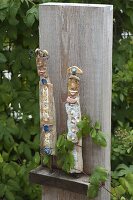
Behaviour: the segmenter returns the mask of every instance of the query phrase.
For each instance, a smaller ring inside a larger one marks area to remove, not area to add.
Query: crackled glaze
[[[40,132],[41,130],[40,139],[40,150],[42,155],[46,154],[49,155],[54,155],[55,153],[55,145],[57,137],[56,128],[55,108],[53,94],[53,84],[51,84],[49,78],[47,68],[47,63],[49,56],[48,57],[48,52],[45,50],[36,49],[35,54],[36,52],[36,62],[38,75],[40,76],[39,89],[40,109]]]
[[[80,80],[77,74],[82,74],[82,70],[80,69],[76,66],[73,66],[68,68],[67,73],[70,75],[68,79],[68,95],[65,106],[67,115],[67,129],[68,127],[67,138],[68,140],[73,142],[74,144],[73,154],[74,158],[74,169],[71,169],[71,173],[81,173],[83,170],[82,150],[82,139],[78,139],[77,135],[78,131],[77,123],[81,120],[80,100],[79,97],[79,82]]]

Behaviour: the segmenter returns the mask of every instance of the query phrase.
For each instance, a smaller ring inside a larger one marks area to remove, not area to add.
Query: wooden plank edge
[[[37,183],[35,184],[45,185],[53,187],[57,187],[58,188],[67,190],[72,192],[76,192],[77,193],[86,195],[87,194],[88,184],[89,176],[82,174],[81,173],[77,179],[77,177],[73,177],[64,173],[60,170],[55,170],[54,168],[53,172],[51,172],[46,168],[39,166],[41,167],[39,167],[35,169],[30,171],[29,176],[29,178],[30,182]]]

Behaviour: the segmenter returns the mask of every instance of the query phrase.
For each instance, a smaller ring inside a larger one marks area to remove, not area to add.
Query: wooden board
[[[71,176],[64,173],[60,170],[54,169],[51,173],[48,168],[40,167],[39,167],[36,169],[31,171],[30,174],[30,181],[39,184],[44,185],[48,185],[53,187],[57,186],[55,187],[63,189],[68,190],[72,192],[74,192],[85,195],[87,194],[87,190],[88,186],[89,176],[82,174],[78,175],[76,179],[76,177],[72,177],[72,174]]]
[[[108,144],[107,148],[101,148],[94,144],[90,138],[85,138],[83,141],[83,150],[84,172],[91,173],[95,166],[100,165],[105,167],[110,171],[110,157],[111,123],[111,93],[112,71],[112,34],[113,12],[113,8],[111,5],[75,4],[51,3],[47,3],[45,4],[41,4],[39,10],[39,19],[40,23],[39,27],[40,33],[40,48],[48,50],[50,56],[49,63],[49,70],[50,78],[54,86],[54,92],[56,108],[57,124],[57,128],[58,134],[66,130],[66,120],[65,103],[67,95],[67,78],[66,73],[68,66],[77,65],[82,69],[84,74],[81,78],[81,92],[80,97],[82,114],[89,114],[94,123],[97,119],[101,123],[103,131],[106,133]],[[53,193],[51,187],[46,187],[45,185],[44,189],[46,193],[43,198],[45,200],[49,198],[56,200],[69,199],[86,199],[86,197],[80,198],[75,194],[71,194],[60,189],[60,191],[55,189]],[[97,199],[100,200],[109,200],[110,196],[106,191],[102,190]],[[65,196],[62,198],[57,195],[61,193]],[[109,183],[105,186],[109,189]],[[47,188],[49,192],[46,192]]]

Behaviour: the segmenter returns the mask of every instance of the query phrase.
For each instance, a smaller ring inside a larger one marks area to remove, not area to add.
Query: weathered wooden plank
[[[89,114],[94,123],[97,119],[101,123],[103,131],[106,132],[108,144],[107,148],[103,149],[92,143],[91,138],[86,138],[83,141],[83,149],[84,171],[88,173],[91,173],[95,166],[100,165],[104,166],[110,171],[110,149],[111,115],[111,88],[112,66],[112,23],[113,9],[111,5],[76,4],[48,3],[40,5],[40,48],[48,50],[50,56],[49,65],[49,71],[52,82],[54,86],[54,91],[57,119],[57,130],[59,134],[66,129],[66,122],[65,103],[67,95],[67,90],[66,85],[67,80],[66,73],[68,66],[76,65],[82,67],[84,74],[81,78],[81,92],[80,97],[82,114]],[[51,192],[53,190],[47,186],[48,192],[43,197],[45,200],[49,198],[56,200],[67,199],[82,199],[75,194],[71,194],[60,189],[58,190],[54,189],[53,195]],[[110,195],[102,190],[97,199],[100,200],[110,200]],[[62,194],[65,197],[61,198]],[[108,185],[105,187],[109,187],[109,183]]]
[[[42,199],[43,200],[79,200],[77,199],[82,200],[88,200],[87,196],[86,196],[82,194],[77,193],[66,190],[61,189],[54,187],[44,186],[43,190]]]
[[[78,175],[77,179],[76,177],[74,177],[70,176],[64,173],[60,170],[54,169],[51,173],[48,168],[40,167],[39,167],[36,169],[31,171],[30,174],[30,181],[35,183],[43,185],[47,185],[51,187],[61,188],[67,190],[81,194],[85,195],[87,194],[87,190],[88,186],[89,176],[82,174]]]

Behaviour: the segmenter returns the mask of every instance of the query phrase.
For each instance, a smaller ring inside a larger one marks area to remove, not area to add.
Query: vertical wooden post
[[[40,12],[39,18],[40,24],[39,28],[40,32],[40,48],[48,50],[50,56],[49,65],[49,72],[51,80],[54,86],[54,92],[56,109],[57,129],[58,133],[62,133],[62,131],[66,130],[66,122],[65,103],[67,95],[66,81],[67,81],[66,73],[68,66],[76,65],[81,67],[85,74],[81,78],[81,99],[80,97],[82,114],[88,114],[94,122],[97,120],[101,122],[102,128],[107,136],[108,145],[107,148],[103,149],[92,143],[90,138],[85,139],[83,142],[83,149],[84,171],[87,173],[91,173],[95,166],[100,165],[110,170],[110,146],[111,124],[111,88],[112,66],[112,25],[113,7],[110,5],[76,4],[50,3],[40,4],[39,14]],[[81,195],[61,189],[57,189],[55,184],[55,188],[48,186],[44,186],[43,191],[44,193],[43,200],[70,200],[75,199],[80,200],[84,200],[88,199],[85,195]],[[110,200],[110,195],[103,188],[96,200]],[[110,184],[107,184],[108,190]]]

